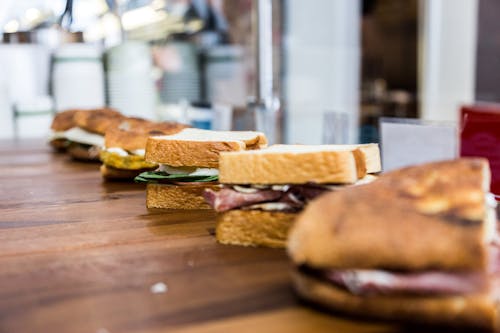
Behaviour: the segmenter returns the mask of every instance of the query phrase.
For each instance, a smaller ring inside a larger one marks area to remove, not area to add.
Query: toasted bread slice
[[[239,151],[251,149],[259,149],[267,145],[267,140],[264,134],[258,132],[244,131],[213,131],[187,128],[174,135],[150,137],[147,142],[145,159],[151,162],[165,164],[176,167],[187,166],[191,166],[217,168],[219,164],[219,155],[221,152],[234,151]]]
[[[198,209],[213,209],[204,201],[203,194],[204,190],[207,189],[218,190],[220,186],[218,184],[210,183],[197,183],[191,184],[187,183],[184,185],[156,184],[147,184],[146,204],[148,208],[179,209],[193,210]]]
[[[366,153],[356,146],[351,145],[341,146],[320,145],[316,146],[298,145],[275,145],[266,149],[255,151],[247,151],[222,153],[220,159],[220,171],[219,182],[226,184],[303,184],[309,182],[320,183],[328,183],[351,184],[366,176]],[[374,168],[372,162],[372,170],[381,171]],[[374,154],[371,159],[376,159]]]
[[[248,246],[263,246],[281,248],[285,248],[288,231],[292,224],[297,214],[293,213],[255,210],[231,210],[220,214],[219,213],[217,218],[216,237],[220,243],[225,244]]]
[[[438,268],[442,270],[486,270],[488,266],[488,248],[486,244],[492,241],[496,235],[496,215],[494,209],[487,204],[487,196],[490,174],[487,161],[482,159],[461,159],[454,161],[437,162],[405,169],[384,175],[370,184],[347,188],[341,191],[328,193],[309,204],[293,226],[288,243],[288,252],[296,265],[306,264],[316,268],[352,268],[361,269],[382,268],[391,270],[425,270]]]

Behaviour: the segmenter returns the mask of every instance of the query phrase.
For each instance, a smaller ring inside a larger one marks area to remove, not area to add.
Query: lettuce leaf
[[[192,176],[188,174],[169,174],[163,171],[146,171],[135,177],[134,181],[140,183],[160,183],[183,182],[209,182],[218,181],[218,175],[212,176]]]

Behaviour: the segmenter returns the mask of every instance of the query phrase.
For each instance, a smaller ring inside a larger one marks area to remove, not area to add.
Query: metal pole
[[[254,9],[255,15],[254,15],[256,31],[255,35],[256,55],[256,69],[257,73],[256,82],[256,102],[265,105],[266,107],[270,107],[273,97],[273,79],[272,56],[272,0],[256,0],[257,4]]]
[[[252,112],[255,118],[256,129],[265,133],[270,144],[275,143],[277,136],[277,111],[273,102],[273,80],[272,57],[272,0],[255,0],[256,5],[253,8],[254,43],[256,52],[255,55],[256,77],[255,82],[255,98],[249,102],[248,107],[249,112]]]

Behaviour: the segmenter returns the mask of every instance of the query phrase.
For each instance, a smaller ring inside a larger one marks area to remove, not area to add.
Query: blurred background
[[[414,118],[427,121],[458,122],[460,106],[478,101],[500,102],[500,1],[489,0],[175,0],[1,0],[0,8],[0,138],[47,136],[53,113],[70,108],[94,108],[109,105],[126,114],[159,120],[177,120],[202,128],[246,130],[257,129],[266,131],[273,142],[318,144],[322,143],[377,142],[381,140],[379,121],[386,118]]]

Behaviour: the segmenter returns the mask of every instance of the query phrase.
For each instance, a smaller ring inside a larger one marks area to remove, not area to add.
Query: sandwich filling
[[[450,272],[436,271],[414,272],[393,272],[381,270],[337,270],[331,269],[319,270],[313,269],[307,266],[301,266],[298,270],[302,273],[323,280],[358,296],[366,296],[404,294],[421,295],[431,294],[438,295],[467,294],[484,290],[488,285],[488,280],[486,275],[478,272]]]
[[[174,167],[163,164],[160,164],[156,170],[142,173],[135,178],[135,182],[146,183],[166,184],[179,185],[187,185],[195,183],[216,183],[218,180],[218,169],[212,168],[190,167]]]
[[[105,165],[110,166],[117,169],[130,170],[152,169],[157,167],[157,164],[152,163],[144,161],[144,151],[140,149],[131,151],[128,151],[121,148],[115,147],[111,147],[102,149],[100,153],[100,159]]]
[[[59,146],[71,151],[75,158],[89,159],[98,159],[100,152],[100,150],[104,144],[104,137],[98,134],[89,132],[79,127],[73,127],[65,131],[53,131],[49,136],[48,140],[51,142],[59,142]]]
[[[104,147],[104,137],[99,134],[89,132],[81,128],[77,127],[74,127],[64,132],[64,137],[69,141],[85,145],[91,146]]]
[[[330,190],[322,185],[309,184],[304,185],[296,185],[252,186],[243,186],[237,185],[229,186],[225,185],[220,191],[206,190],[204,193],[204,198],[213,208],[216,212],[224,212],[233,209],[254,209],[270,211],[284,211],[295,212],[303,209],[306,203],[323,193]]]
[[[309,184],[271,185],[225,185],[220,191],[206,190],[204,194],[205,200],[218,212],[224,212],[233,209],[274,211],[289,212],[297,212],[302,210],[308,202],[314,199],[323,193],[343,188],[351,185],[323,184],[307,183]],[[359,185],[373,181],[377,177],[369,175],[352,185]]]

